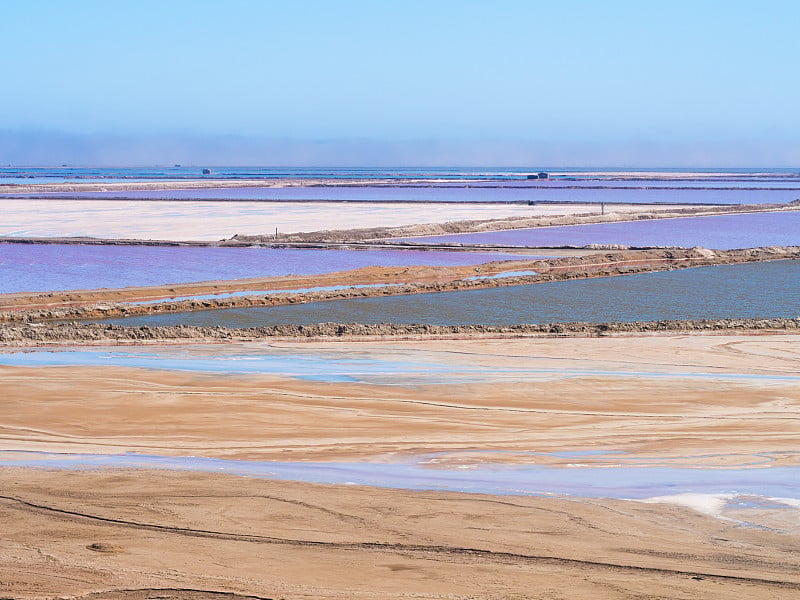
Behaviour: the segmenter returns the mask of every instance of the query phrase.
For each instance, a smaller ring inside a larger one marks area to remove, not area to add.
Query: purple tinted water
[[[759,318],[800,318],[800,260],[779,261],[695,268],[665,272],[485,289],[371,298],[348,299],[283,306],[160,314],[103,321],[122,325],[147,326],[171,325],[224,326],[238,328],[285,324],[310,324],[324,322],[390,323],[446,325],[482,324],[495,325],[564,322],[650,321],[686,319]]]
[[[415,238],[406,238],[407,241],[435,243],[490,244],[498,245],[542,247],[583,246],[591,244],[619,244],[631,246],[677,246],[688,247],[701,246],[717,249],[800,245],[800,211],[759,213],[666,219],[539,228]]]
[[[158,285],[202,281],[291,275],[314,275],[371,266],[450,265],[469,265],[521,257],[510,254],[412,251],[301,250],[295,249],[243,248],[65,245],[0,244],[0,293],[31,292]]]
[[[800,191],[788,189],[748,190],[703,189],[606,189],[572,188],[544,185],[540,187],[466,187],[444,186],[429,187],[409,186],[338,186],[267,188],[211,188],[187,190],[163,190],[23,194],[15,196],[38,197],[52,196],[71,198],[102,198],[197,200],[209,199],[248,200],[307,200],[425,202],[518,202],[627,203],[705,204],[739,204],[784,203],[800,198]]]

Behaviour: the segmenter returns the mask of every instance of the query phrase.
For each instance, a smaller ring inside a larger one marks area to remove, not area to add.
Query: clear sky
[[[205,162],[259,162],[259,154],[273,162],[283,153],[288,162],[390,162],[456,164],[468,162],[512,165],[532,158],[551,165],[572,158],[583,165],[622,162],[667,166],[689,161],[718,164],[793,166],[800,163],[800,121],[798,117],[800,2],[795,1],[558,1],[470,0],[208,1],[11,0],[0,3],[0,65],[4,85],[0,100],[0,162],[79,162],[87,160],[152,163],[196,157]]]

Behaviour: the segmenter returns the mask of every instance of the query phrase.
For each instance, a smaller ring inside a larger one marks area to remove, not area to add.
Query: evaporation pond
[[[411,238],[403,238],[408,241],[430,243],[488,244],[508,246],[559,247],[570,246],[579,247],[595,244],[609,245],[614,244],[637,247],[677,246],[684,247],[701,246],[716,249],[728,249],[773,246],[787,246],[800,245],[800,211],[787,211],[663,219],[550,227]]]
[[[127,325],[170,325],[223,326],[237,328],[284,324],[310,324],[322,322],[350,323],[418,323],[446,325],[474,324],[507,325],[530,323],[573,322],[646,321],[680,319],[769,318],[800,316],[800,260],[782,260],[778,261],[694,268],[634,275],[553,282],[462,291],[368,298],[346,299],[281,306],[160,314],[103,321]]]
[[[354,269],[369,266],[449,266],[479,264],[493,261],[521,258],[511,254],[404,250],[397,251],[246,248],[91,245],[17,244],[0,244],[0,293],[32,292],[162,285],[203,281],[295,275],[313,275]]]

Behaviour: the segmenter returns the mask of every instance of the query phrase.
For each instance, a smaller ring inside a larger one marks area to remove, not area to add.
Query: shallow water
[[[466,265],[521,258],[512,254],[445,252],[404,250],[400,251],[373,251],[249,248],[69,245],[0,244],[0,293],[31,292],[160,285],[203,281],[275,276],[323,274],[369,266]]]
[[[460,465],[456,468],[431,468],[430,457],[417,457],[405,462],[383,463],[356,462],[352,463],[278,462],[241,461],[198,457],[168,457],[130,453],[117,455],[89,454],[65,454],[11,451],[2,451],[0,455],[0,466],[41,467],[69,469],[120,468],[150,468],[224,473],[245,476],[330,484],[363,485],[414,490],[441,490],[474,493],[508,495],[545,495],[642,499],[683,493],[714,495],[730,494],[792,499],[800,499],[800,467],[785,467],[732,469],[617,466],[613,468],[592,467],[564,468],[535,465],[488,465],[482,464]],[[791,508],[788,504],[773,500],[775,504]]]
[[[637,247],[658,246],[704,247],[716,249],[728,249],[771,246],[785,246],[800,245],[800,211],[757,213],[637,221],[537,228],[413,238],[403,238],[407,241],[428,243],[495,244],[493,245],[542,247],[583,246],[594,244],[618,244]]]
[[[474,290],[385,297],[347,299],[291,305],[152,315],[102,321],[127,325],[173,325],[222,326],[238,328],[282,324],[310,324],[323,322],[394,323],[421,323],[439,325],[487,324],[492,325],[563,322],[653,321],[675,319],[769,318],[800,316],[800,260],[778,261],[704,267],[626,276],[565,281]]]

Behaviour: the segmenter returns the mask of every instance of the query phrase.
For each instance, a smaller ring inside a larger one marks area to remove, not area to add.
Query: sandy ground
[[[272,460],[360,460],[390,453],[413,454],[453,449],[543,451],[598,449],[624,450],[634,456],[682,457],[686,454],[726,454],[731,465],[746,464],[756,453],[797,449],[800,432],[800,382],[780,379],[800,373],[800,353],[797,335],[747,336],[672,336],[652,337],[354,342],[273,342],[315,361],[365,357],[387,362],[386,384],[316,382],[265,374],[219,375],[196,372],[152,371],[111,366],[57,367],[0,367],[3,393],[0,402],[0,448],[76,452],[111,452],[134,451],[170,455],[195,454],[226,458]],[[390,375],[393,362],[436,365],[443,370],[434,383]],[[199,354],[260,354],[263,344],[188,347]]]
[[[214,474],[144,471],[74,472],[0,468],[0,595],[17,598],[84,597],[118,599],[231,597],[249,594],[263,598],[712,598],[796,598],[800,592],[797,517],[794,511],[766,511],[767,530],[709,517],[680,506],[601,499],[584,500],[401,491],[270,481]],[[459,449],[449,465],[499,460],[489,450],[524,451],[624,450],[628,456],[695,466],[743,466],[770,451],[773,465],[795,464],[800,428],[800,348],[798,335],[672,335],[655,337],[353,342],[273,341],[278,350],[310,357],[357,357],[448,366],[438,381],[410,379],[388,367],[382,383],[317,382],[265,374],[240,375],[148,370],[116,367],[0,367],[0,450],[118,453],[123,451],[263,460],[394,460],[397,456]],[[263,344],[195,346],[199,354],[259,354]],[[572,458],[512,453],[501,460],[562,465]],[[597,458],[606,467],[615,465],[614,455]],[[454,373],[471,374],[460,383]]]
[[[465,220],[476,220],[545,215],[565,215],[598,212],[598,207],[589,205],[467,205],[432,203],[395,204],[375,203],[220,202],[128,201],[27,199],[23,200],[0,199],[3,218],[0,224],[0,237],[30,238],[87,237],[118,239],[132,239],[217,241],[237,235],[274,235],[275,229],[283,234],[324,230],[383,227]],[[614,205],[613,212],[643,211],[642,205]],[[665,206],[647,207],[647,211],[684,207]]]
[[[757,529],[736,527],[683,508],[608,500],[575,501],[324,486],[229,477],[222,475],[138,471],[64,472],[13,469],[3,471],[3,492],[0,501],[0,585],[4,595],[16,598],[90,598],[116,600],[228,598],[247,597],[295,599],[522,599],[765,598],[787,600],[800,594],[800,565],[794,537]]]

